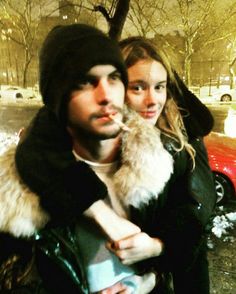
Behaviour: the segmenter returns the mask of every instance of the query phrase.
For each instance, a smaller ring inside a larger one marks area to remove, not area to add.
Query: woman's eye
[[[129,88],[131,91],[138,92],[142,92],[140,91],[144,90],[144,87],[141,85],[130,85]]]
[[[159,91],[160,90],[165,90],[166,88],[166,84],[162,83],[164,84],[159,84],[155,86],[155,89]]]

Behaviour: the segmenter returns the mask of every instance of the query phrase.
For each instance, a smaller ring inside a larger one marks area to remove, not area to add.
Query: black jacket
[[[77,253],[75,243],[73,239],[73,225],[79,215],[95,201],[107,196],[107,188],[98,178],[86,164],[75,161],[70,151],[72,147],[70,139],[65,130],[57,120],[54,114],[44,106],[39,112],[21,142],[17,148],[15,160],[18,171],[21,177],[31,190],[40,196],[40,202],[42,206],[49,214],[51,219],[46,228],[37,235],[36,258],[40,275],[46,282],[52,293],[58,293],[62,286],[71,287],[70,293],[86,293],[83,275],[80,269]],[[185,270],[192,267],[201,247],[206,225],[212,213],[215,203],[215,192],[211,172],[207,161],[207,157],[203,143],[199,136],[208,133],[213,122],[212,116],[205,106],[195,101],[199,111],[203,108],[208,125],[203,129],[202,121],[197,119],[197,111],[189,114],[189,119],[185,120],[186,128],[190,135],[191,143],[197,152],[196,167],[192,172],[188,156],[185,151],[178,153],[174,151],[171,140],[163,137],[164,146],[171,153],[175,160],[174,173],[157,201],[152,200],[149,204],[142,207],[142,209],[131,208],[132,214],[132,220],[153,237],[159,237],[165,243],[165,251],[162,256],[140,264],[144,270],[147,265],[156,267],[160,270],[176,272],[178,270]],[[180,105],[185,108],[188,104],[185,100],[180,101]],[[79,180],[84,185],[77,185]],[[68,283],[64,282],[68,277]],[[50,282],[47,275],[50,275]]]
[[[172,147],[173,142],[166,138],[162,138],[167,141],[165,145],[169,152],[172,152],[175,159],[175,171],[162,193],[160,193],[158,200],[153,199],[147,205],[143,205],[140,209],[130,207],[132,221],[141,227],[143,231],[147,232],[150,236],[160,238],[164,244],[164,253],[159,257],[139,262],[138,266],[141,272],[152,269],[162,273],[171,272],[173,276],[178,275],[174,284],[176,288],[176,293],[193,293],[204,294],[209,292],[207,264],[200,267],[199,273],[197,268],[200,260],[204,264],[206,249],[205,245],[206,230],[206,226],[214,209],[216,198],[212,175],[208,165],[206,152],[203,144],[200,139],[195,139],[192,143],[197,153],[196,162],[196,168],[192,171],[189,165],[189,156],[185,151],[176,153]],[[41,277],[45,280],[52,293],[57,293],[57,291],[63,287],[70,287],[70,293],[80,293],[77,289],[84,289],[82,293],[86,293],[86,280],[83,275],[83,270],[79,267],[80,263],[75,261],[79,257],[75,234],[73,234],[73,225],[64,229],[58,228],[42,231],[41,237],[38,248],[38,266]],[[197,271],[195,277],[188,281],[184,280],[195,271]],[[62,283],[55,281],[60,274]],[[72,277],[68,281],[65,272]],[[52,252],[49,259],[46,252]],[[200,280],[204,280],[206,284],[201,285]],[[59,243],[61,250],[56,250]],[[70,264],[70,269],[65,265]],[[58,275],[51,275],[56,272]]]

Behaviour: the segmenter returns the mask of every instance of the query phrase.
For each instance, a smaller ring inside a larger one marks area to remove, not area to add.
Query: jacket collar
[[[133,112],[126,113],[126,124],[132,130],[123,133],[121,151],[121,164],[113,178],[114,185],[117,197],[125,207],[131,205],[137,208],[144,204],[146,204],[153,198],[157,199],[158,195],[162,192],[173,171],[173,158],[164,148],[160,138],[160,133],[158,129],[146,123],[140,116]],[[0,177],[0,208],[1,212],[0,217],[0,231],[11,234],[16,237],[30,237],[38,230],[44,227],[50,218],[40,205],[39,197],[31,191],[21,180],[17,172],[15,164],[15,153],[16,145],[14,144],[4,153],[0,157],[0,164],[1,168]]]

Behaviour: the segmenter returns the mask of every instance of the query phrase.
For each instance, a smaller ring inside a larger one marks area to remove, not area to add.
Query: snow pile
[[[228,136],[234,138],[236,138],[236,130],[234,126],[236,125],[236,110],[230,107],[228,111],[228,114],[224,122],[224,133]]]
[[[220,238],[224,235],[228,235],[229,231],[230,230],[234,228],[234,223],[236,223],[236,212],[231,212],[215,216],[213,220],[213,226],[211,230],[214,235],[219,238]]]
[[[0,155],[6,150],[9,145],[16,144],[18,143],[19,137],[17,133],[16,134],[12,134],[4,132],[0,132]]]

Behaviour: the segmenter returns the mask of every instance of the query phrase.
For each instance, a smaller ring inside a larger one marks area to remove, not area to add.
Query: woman
[[[145,84],[148,92],[154,89],[160,91],[158,98],[158,103],[151,102],[146,105],[145,98],[140,99],[140,104],[136,100],[136,90],[132,90],[132,82],[128,91],[128,104],[138,111],[139,104],[145,107],[140,109],[140,114],[154,125],[158,118],[158,126],[162,132],[162,139],[166,148],[175,159],[174,172],[163,192],[160,192],[158,200],[154,197],[144,204],[141,209],[133,204],[129,213],[131,220],[139,226],[143,232],[132,237],[110,245],[110,249],[121,258],[124,264],[130,264],[148,258],[146,262],[140,263],[139,267],[144,271],[157,270],[162,273],[173,273],[175,293],[208,293],[208,282],[203,235],[205,226],[214,206],[214,197],[212,190],[213,184],[204,149],[201,142],[198,138],[199,132],[192,129],[192,122],[199,126],[191,112],[183,103],[186,99],[178,92],[177,100],[181,100],[180,106],[190,111],[191,126],[184,124],[192,141],[187,141],[184,132],[184,127],[180,115],[176,116],[178,109],[172,99],[170,93],[179,90],[169,66],[161,59],[157,59],[155,51],[148,45],[153,55],[149,56],[147,51],[148,66],[152,65],[150,73],[146,71],[145,77],[139,78],[142,88]],[[50,143],[52,148],[56,147],[58,151],[58,158],[72,149],[69,143],[58,150],[60,140],[57,138],[64,135],[57,128],[57,124],[53,117],[45,112],[38,115],[37,121],[34,121],[32,128],[38,140],[40,134],[42,141],[33,142],[35,138],[30,131],[19,146],[16,156],[16,161],[19,172],[23,179],[27,182],[27,177],[23,177],[28,169],[34,167],[34,150],[41,148],[47,156],[47,149],[45,149],[45,131],[47,136],[47,126],[55,127],[55,137]],[[44,232],[39,236],[40,262],[45,264],[48,270],[44,272],[45,276],[57,268],[52,266],[53,261],[58,262],[57,248],[58,236],[70,241],[76,248],[73,237],[68,229],[61,228],[60,236],[54,230],[52,233]],[[57,199],[59,190],[53,190],[53,185],[40,181],[42,175],[38,170],[31,174],[29,187],[35,191],[39,187],[49,191],[52,201]],[[72,219],[76,217],[75,212],[68,212],[63,219],[63,212],[58,219],[58,211],[64,211],[57,202],[53,201],[53,205],[48,202],[47,210],[50,212],[54,225],[59,223],[66,224]],[[74,262],[72,254],[63,242],[62,246],[67,254],[67,265],[70,260],[70,273],[74,278],[76,271],[80,273],[79,265]],[[153,239],[160,240],[164,245],[164,252],[157,252],[152,250]],[[198,191],[195,186],[202,182],[202,174],[205,183],[205,178],[209,176],[208,184]],[[54,169],[54,175],[49,174],[47,181],[55,182],[57,178],[56,169]],[[161,80],[156,80],[152,73],[157,74],[160,69],[163,74]],[[140,57],[128,66],[131,74]],[[136,242],[133,250],[123,250],[134,241]],[[75,176],[71,178],[70,185],[76,187],[77,183]],[[47,125],[43,132],[37,133],[42,123]],[[36,158],[38,166],[46,164],[41,158]],[[201,134],[210,130],[208,125],[204,130],[200,128]],[[148,244],[149,251],[143,249],[143,244]],[[53,247],[50,257],[51,262],[48,262],[48,253]],[[127,123],[132,128],[132,120],[127,119]],[[62,274],[61,270],[57,270],[57,278]],[[207,112],[204,105],[200,105],[201,109]],[[146,80],[146,74],[152,79]],[[167,289],[163,288],[163,293],[167,293]],[[209,193],[209,200],[204,196]],[[73,192],[70,196],[77,197]],[[36,144],[37,149],[31,148]],[[208,113],[209,121],[211,121],[211,117]],[[141,88],[138,84],[138,93]],[[130,73],[131,83],[133,78]],[[51,243],[46,243],[47,238]],[[146,59],[142,55],[140,59]],[[57,286],[54,280],[53,286]],[[78,280],[74,279],[75,285]],[[128,253],[127,257],[122,255]],[[203,157],[203,161],[198,160]],[[65,198],[68,202],[70,198]],[[196,276],[200,277],[196,281]]]
[[[163,142],[166,148],[173,156],[175,160],[175,171],[172,177],[167,199],[161,194],[156,205],[155,215],[150,223],[142,219],[138,224],[143,231],[148,232],[150,236],[157,236],[164,244],[164,253],[158,260],[160,269],[161,265],[173,274],[174,293],[209,293],[209,282],[204,235],[204,228],[215,204],[215,195],[207,160],[206,152],[201,137],[209,132],[213,122],[212,118],[207,108],[190,92],[172,69],[166,57],[149,41],[141,37],[132,37],[121,41],[120,45],[128,70],[128,77],[129,81],[127,93],[127,104],[136,111],[148,122],[154,125],[161,131]],[[118,247],[130,246],[129,240],[117,242],[117,252],[118,256],[122,254]],[[188,161],[183,163],[187,152]],[[205,176],[209,178],[208,186]]]

